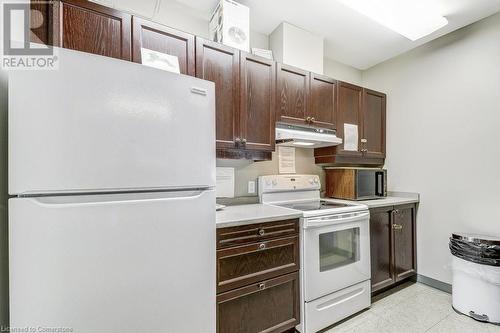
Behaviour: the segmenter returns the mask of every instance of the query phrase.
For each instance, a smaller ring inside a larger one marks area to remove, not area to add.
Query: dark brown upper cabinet
[[[393,285],[416,274],[416,204],[409,204],[407,205],[383,207],[370,210],[370,235],[371,257],[371,274],[372,292],[376,292]]]
[[[319,74],[311,73],[310,76],[310,109],[308,113],[312,125],[325,128],[335,129],[336,88],[337,82],[333,79]]]
[[[275,145],[275,94],[276,62],[256,56],[245,52],[241,52],[240,61],[240,100],[241,104],[240,111],[240,122],[241,136],[245,149],[264,151],[274,151]]]
[[[381,159],[385,158],[386,140],[386,95],[379,92],[367,89],[363,89],[363,126],[362,149],[366,158],[376,158]]]
[[[354,151],[344,150],[344,143],[337,146],[320,148],[314,150],[316,163],[320,164],[339,165],[360,165],[383,166],[385,157],[386,117],[386,95],[382,93],[367,89],[351,84],[337,81],[337,107],[335,111],[335,122],[337,130],[337,136],[345,140],[344,129],[345,124],[358,125],[358,149]]]
[[[359,157],[362,155],[360,147],[361,140],[360,136],[362,128],[361,127],[362,123],[361,119],[362,115],[362,87],[343,82],[339,82],[338,87],[338,99],[337,126],[338,124],[337,134],[339,137],[344,138],[344,125],[347,124],[358,125],[358,151],[349,151],[344,149],[344,142],[336,147],[338,155],[353,156]]]
[[[52,23],[53,31],[53,45],[61,47],[120,59],[127,60],[131,60],[131,15],[120,11],[91,2],[83,0],[64,0],[53,2],[52,18],[48,21]]]
[[[216,145],[217,149],[224,149],[239,148],[241,145],[239,122],[240,90],[239,51],[233,48],[200,38],[196,36],[196,76],[215,83],[216,111]]]
[[[278,63],[278,72],[277,76],[278,86],[277,88],[278,120],[287,123],[327,128],[331,129],[335,128],[336,88],[336,81],[326,76],[308,72],[300,69]]]
[[[306,71],[290,66],[278,63],[277,76],[277,93],[278,115],[278,120],[289,123],[302,125],[310,123],[307,120],[309,108],[310,73]]]
[[[132,59],[134,62],[141,63],[141,47],[178,57],[179,62],[180,72],[187,75],[195,76],[195,36],[169,27],[140,18],[134,16],[132,19]]]
[[[196,37],[196,77],[215,82],[216,112],[216,122],[217,158],[243,158],[257,160],[269,160],[275,145],[275,91],[276,63],[267,59],[252,55],[224,45]]]
[[[53,5],[47,2],[35,1],[31,1],[30,6],[31,11],[30,16],[30,31],[31,29],[30,41],[36,43],[41,43],[47,45],[53,45],[52,32],[53,27],[52,20]]]

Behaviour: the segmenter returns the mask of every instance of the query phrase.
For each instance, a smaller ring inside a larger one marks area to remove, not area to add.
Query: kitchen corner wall
[[[500,238],[500,199],[498,169],[500,162],[499,146],[500,136],[500,13],[435,40],[407,53],[372,68],[363,73],[363,85],[387,93],[387,160],[389,190],[419,192],[421,196],[417,225],[418,273],[448,283],[452,282],[451,257],[448,247],[448,239],[453,232],[463,232],[495,235]]]
[[[250,194],[247,192],[248,186],[248,181],[257,181],[257,177],[261,175],[270,175],[279,173],[278,166],[278,157],[276,153],[273,153],[272,160],[268,161],[255,162],[244,160],[235,160],[217,159],[217,167],[231,167],[235,168],[235,197],[246,196],[255,196],[258,194]],[[309,174],[320,175],[321,183],[324,184],[324,170],[320,167],[315,165],[313,153],[313,149],[295,148],[296,164],[296,174]],[[256,193],[258,193],[258,189],[256,186]]]
[[[8,326],[9,315],[8,308],[8,232],[8,215],[7,211],[8,195],[7,153],[7,135],[8,87],[7,72],[0,70],[0,326]]]
[[[338,80],[350,83],[357,85],[362,85],[362,71],[358,69],[344,64],[331,59],[325,58],[323,62],[323,69],[324,75],[334,78]]]

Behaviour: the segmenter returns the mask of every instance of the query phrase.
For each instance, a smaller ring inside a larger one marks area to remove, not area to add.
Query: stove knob
[[[277,185],[277,180],[275,179],[272,180],[272,185],[275,186]]]
[[[269,179],[265,179],[265,182],[266,186],[270,186],[271,184],[271,180]]]
[[[308,180],[311,185],[315,183],[314,182],[313,178],[311,178]]]
[[[318,178],[314,178],[314,184],[318,184],[319,183],[319,179]]]

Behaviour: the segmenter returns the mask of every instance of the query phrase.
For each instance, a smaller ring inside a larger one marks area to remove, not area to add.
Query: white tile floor
[[[415,333],[419,332],[442,333],[500,333],[500,326],[478,322],[468,317],[455,313],[451,307],[451,295],[441,291],[419,283],[408,283],[400,287],[398,291],[374,301],[370,309],[323,332],[326,333]]]

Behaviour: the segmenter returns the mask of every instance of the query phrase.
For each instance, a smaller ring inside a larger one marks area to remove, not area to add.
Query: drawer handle
[[[265,283],[260,283],[258,286],[259,290],[264,290],[266,287]]]
[[[266,248],[266,244],[265,243],[261,243],[258,248],[260,250],[264,250]]]
[[[399,230],[403,229],[403,226],[399,224],[394,224],[393,227],[394,230]]]
[[[258,232],[259,235],[262,236],[265,234],[265,230],[263,229],[259,229]]]

